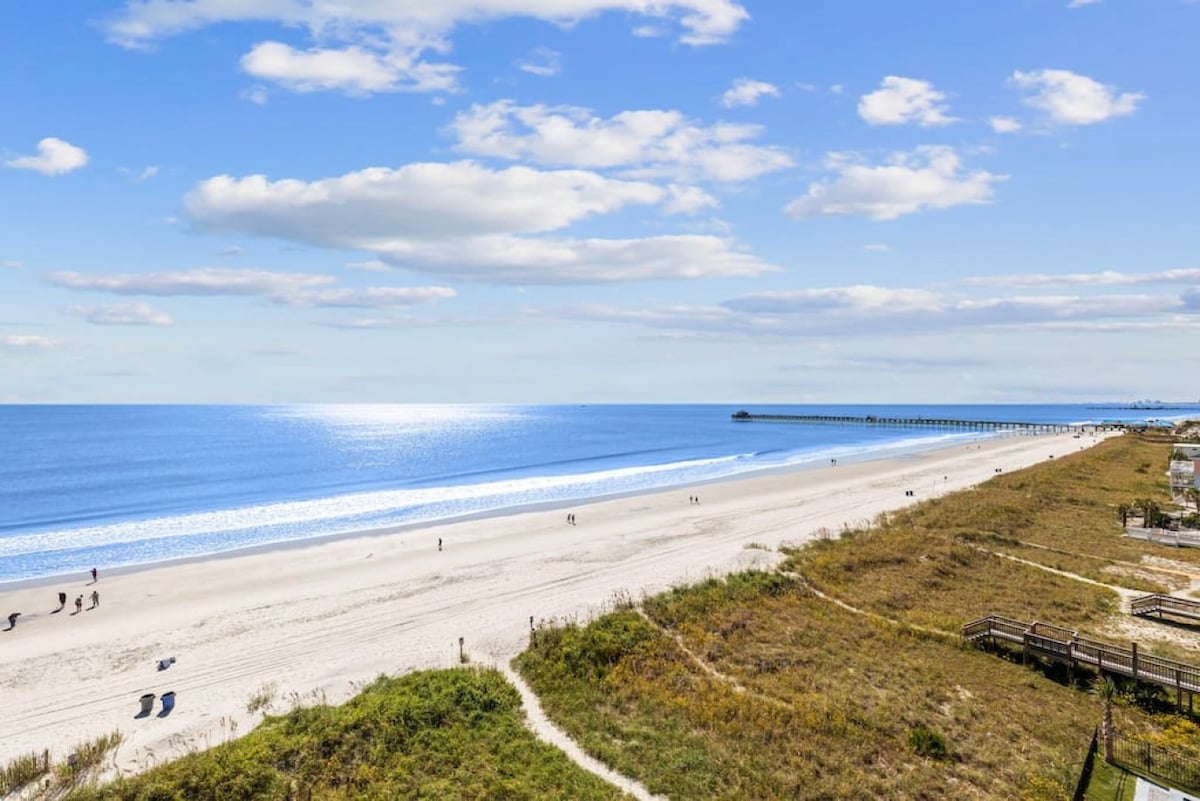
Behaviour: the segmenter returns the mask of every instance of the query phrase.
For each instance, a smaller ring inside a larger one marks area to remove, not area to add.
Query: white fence
[[[1126,527],[1126,536],[1151,542],[1179,547],[1195,547],[1200,548],[1200,531],[1175,531],[1158,528],[1152,528]]]

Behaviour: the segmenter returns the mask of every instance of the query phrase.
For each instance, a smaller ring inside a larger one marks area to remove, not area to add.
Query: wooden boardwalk
[[[1044,433],[1078,433],[1123,429],[1123,424],[1079,424],[1041,423],[1021,421],[981,420],[941,418],[834,415],[802,415],[756,414],[741,410],[731,415],[731,419],[736,422],[806,423],[811,424],[871,425],[897,427],[930,427],[959,430],[1012,431]]]
[[[1155,615],[1160,619],[1165,614],[1195,622],[1200,622],[1200,602],[1163,594],[1154,594],[1132,599],[1131,604],[1131,613],[1136,616],[1146,616]]]
[[[1139,653],[1136,642],[1128,648],[1081,637],[1074,631],[1038,622],[1030,623],[993,615],[967,623],[962,628],[962,637],[974,643],[1004,641],[1021,646],[1023,652],[1063,662],[1071,666],[1082,664],[1096,668],[1099,672],[1123,676],[1175,690],[1177,706],[1182,706],[1182,693],[1188,692],[1190,708],[1193,693],[1200,690],[1200,667]]]

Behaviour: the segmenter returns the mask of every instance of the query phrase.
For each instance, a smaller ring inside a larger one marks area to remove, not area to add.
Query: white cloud
[[[551,77],[561,73],[561,54],[557,51],[544,47],[539,47],[532,52],[530,58],[519,61],[517,65],[519,70],[541,77]]]
[[[944,300],[932,291],[913,289],[895,289],[866,285],[855,286],[756,293],[728,301],[723,306],[736,311],[776,314],[804,314],[826,310],[848,310],[895,315],[916,312],[938,312],[944,309]]]
[[[0,260],[0,268],[9,269],[24,269],[25,265],[23,262],[16,260]]]
[[[754,276],[780,269],[747,253],[739,252],[730,240],[710,235],[670,235],[635,239],[586,239],[498,236],[457,239],[438,243],[414,243],[377,252],[383,261],[398,268],[420,270],[461,279],[506,284],[566,284],[745,276]]]
[[[95,325],[142,325],[165,326],[173,325],[173,319],[165,313],[156,310],[148,304],[141,302],[104,305],[72,305],[67,308],[68,313],[81,317]]]
[[[1183,268],[1144,273],[1125,273],[1114,271],[1105,271],[1090,273],[1048,274],[1043,273],[978,277],[964,280],[963,285],[974,286],[1025,288],[1059,285],[1078,286],[1118,286],[1187,283],[1200,284],[1200,268]]]
[[[57,346],[58,343],[54,340],[43,336],[20,334],[0,334],[0,352],[18,352],[49,349]]]
[[[892,125],[915,123],[923,127],[942,126],[954,123],[959,120],[948,115],[948,106],[943,103],[946,98],[945,94],[936,90],[929,81],[895,76],[885,76],[880,89],[861,97],[858,107],[858,115],[871,125]]]
[[[374,53],[358,46],[350,46],[342,49],[318,48],[302,51],[280,42],[261,42],[241,59],[242,70],[254,77],[275,82],[294,92],[341,90],[352,95],[366,95],[371,93],[404,90],[421,92],[451,90],[454,86],[458,68],[447,64],[414,63],[403,55]]]
[[[1023,124],[1015,118],[1003,116],[994,116],[989,118],[988,122],[994,132],[999,133],[1013,133],[1018,132],[1023,129]]]
[[[184,199],[190,218],[203,229],[271,236],[319,245],[374,250],[409,240],[438,240],[506,233],[530,233],[556,230],[590,216],[612,212],[630,204],[660,203],[668,193],[653,184],[609,179],[588,171],[540,171],[520,166],[493,171],[470,161],[447,163],[415,163],[396,169],[376,167],[312,182],[289,180],[270,181],[262,174],[244,177],[218,176],[199,183]]]
[[[781,92],[777,87],[769,83],[745,78],[735,80],[731,88],[725,91],[721,98],[722,105],[727,108],[739,106],[755,106],[762,97],[781,97]]]
[[[6,161],[5,166],[12,168],[33,170],[49,176],[67,173],[83,167],[88,163],[89,157],[85,150],[56,137],[45,137],[38,142],[38,156],[22,156]]]
[[[989,203],[992,197],[994,184],[1006,177],[980,170],[964,173],[959,156],[953,148],[942,146],[925,146],[908,153],[894,153],[887,163],[875,166],[859,163],[853,155],[831,154],[827,165],[837,173],[833,178],[810,184],[807,194],[786,206],[787,213],[796,218],[856,215],[878,221],[890,220],[926,209],[944,209],[960,205]]]
[[[682,43],[698,46],[723,42],[750,16],[735,0],[580,0],[415,0],[343,0],[339,3],[284,0],[127,0],[122,11],[106,25],[111,39],[124,47],[145,48],[165,37],[222,23],[270,23],[308,30],[315,46],[305,51],[280,42],[261,42],[243,57],[243,67],[248,73],[295,91],[338,90],[361,94],[384,91],[436,91],[453,89],[459,66],[424,59],[427,53],[447,53],[450,49],[449,36],[458,26],[514,17],[532,18],[565,26],[605,12],[624,12],[652,18],[655,28],[673,20],[682,28],[679,38]],[[636,35],[647,35],[643,25]]]
[[[336,288],[318,290],[305,290],[278,296],[276,302],[286,305],[314,307],[361,308],[407,307],[455,297],[457,293],[453,289],[442,287],[369,287],[362,289]]]
[[[1033,93],[1025,96],[1023,102],[1046,113],[1052,122],[1067,125],[1087,125],[1134,113],[1145,95],[1133,92],[1118,93],[1116,87],[1099,83],[1091,78],[1066,70],[1046,69],[1028,72],[1015,71],[1011,79],[1013,86]]]
[[[708,336],[873,338],[906,334],[920,335],[957,332],[1064,331],[1192,330],[1198,326],[1193,313],[1200,310],[1200,291],[1177,297],[1166,295],[1058,295],[979,298],[923,289],[858,285],[850,286],[761,292],[730,299],[716,306],[668,306],[644,309],[597,305],[545,311],[541,313],[594,321],[635,324],[671,332],[702,332]]]
[[[92,274],[68,271],[51,273],[45,278],[52,284],[72,290],[99,291],[125,295],[173,296],[260,295],[270,296],[330,285],[335,279],[331,276],[314,274],[284,273],[245,269],[201,268],[191,270],[172,272],[112,274]]]
[[[1091,5],[1097,4],[1103,0],[1070,0],[1067,6],[1068,9],[1072,9],[1084,7]]]
[[[387,264],[377,259],[349,262],[344,265],[347,269],[371,272],[380,272],[387,271],[391,269]]]
[[[865,244],[862,249],[872,252],[890,252],[890,247],[885,244]]]
[[[761,134],[760,126],[725,124],[703,127],[672,110],[639,110],[622,112],[608,118],[597,117],[588,109],[576,107],[519,106],[508,99],[485,105],[475,105],[457,115],[450,127],[458,139],[457,148],[470,154],[515,160],[526,159],[545,165],[596,168],[623,168],[630,177],[670,177],[679,180],[741,181],[793,166],[793,160],[780,148],[754,145],[747,142]]]
[[[672,184],[667,187],[671,197],[664,205],[664,211],[668,214],[695,214],[705,209],[719,206],[717,199],[703,190],[693,186],[684,186]]]

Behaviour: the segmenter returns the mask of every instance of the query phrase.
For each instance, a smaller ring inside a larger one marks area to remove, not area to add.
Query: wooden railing
[[[1155,614],[1161,617],[1163,613],[1195,620],[1200,620],[1200,602],[1163,594],[1154,594],[1132,599],[1131,604],[1131,614],[1138,616]]]
[[[1074,664],[1095,666],[1099,671],[1128,677],[1176,690],[1176,704],[1182,704],[1182,692],[1200,692],[1200,667],[1185,663],[1139,653],[1137,644],[1126,647],[1082,637],[1072,630],[1037,622],[1028,623],[998,616],[988,616],[962,626],[962,637],[973,642],[1003,640],[1020,644],[1026,652]]]

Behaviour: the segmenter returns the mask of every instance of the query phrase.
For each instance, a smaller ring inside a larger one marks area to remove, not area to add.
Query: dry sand
[[[18,609],[24,613],[14,630],[0,633],[0,686],[4,703],[0,724],[0,766],[17,755],[47,748],[61,761],[75,744],[118,729],[125,736],[115,761],[121,771],[135,771],[249,731],[262,717],[246,710],[251,697],[270,686],[276,712],[317,701],[341,702],[378,675],[458,665],[460,636],[473,664],[504,664],[527,645],[531,620],[588,619],[621,595],[637,598],[675,585],[754,566],[771,567],[779,557],[774,548],[871,520],[879,513],[987,480],[1000,468],[1008,472],[1092,444],[1095,438],[1058,434],[989,440],[909,457],[753,477],[663,492],[610,499],[566,509],[532,511],[395,532],[342,538],[306,546],[165,565],[118,575],[100,575],[101,605],[87,611],[90,576],[0,591],[0,617]],[[178,704],[169,715],[136,718],[140,695],[176,691]],[[68,592],[67,609],[51,615],[59,590]],[[72,614],[77,594],[85,595],[85,612]],[[157,670],[158,659],[176,658],[169,670]],[[566,525],[566,512],[575,512],[577,525]]]

